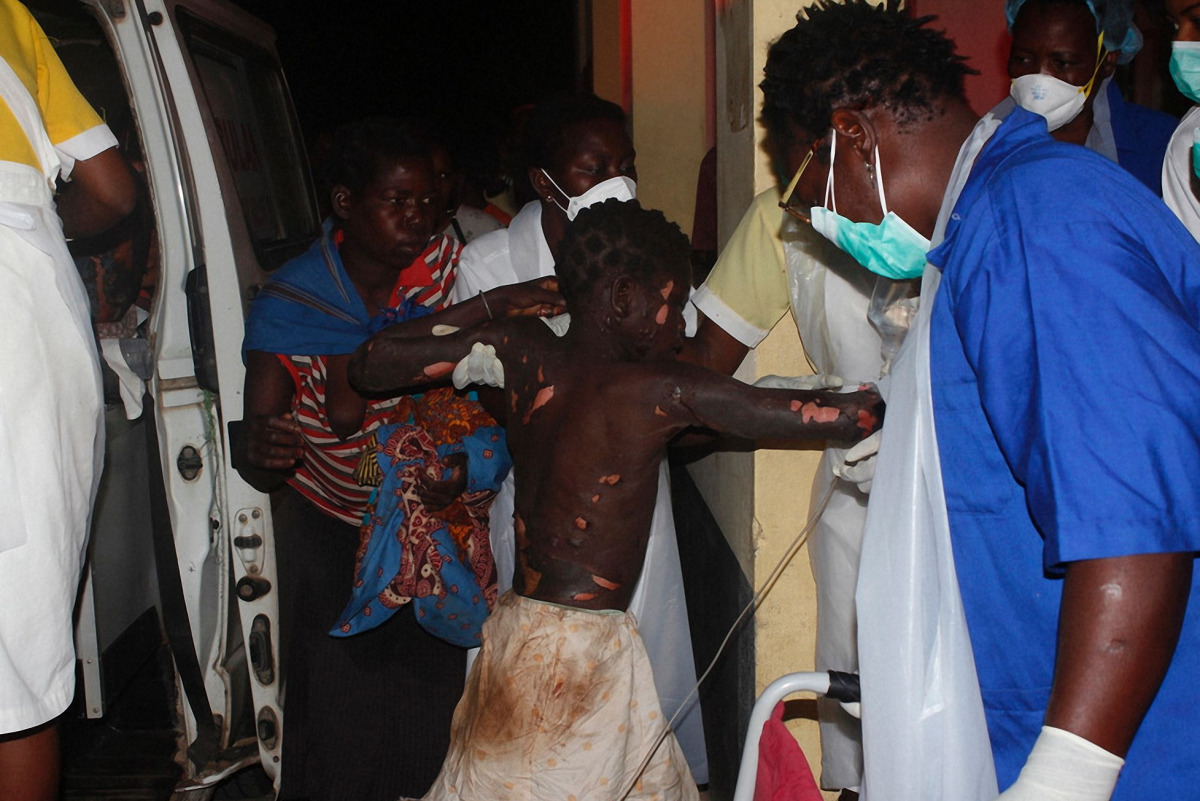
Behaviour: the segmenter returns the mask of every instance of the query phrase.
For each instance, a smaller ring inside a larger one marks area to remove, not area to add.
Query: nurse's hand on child
[[[558,289],[558,281],[556,277],[543,277],[519,283],[503,286],[480,293],[486,300],[490,316],[494,318],[521,316],[537,316],[546,317],[559,315],[566,311],[566,305]]]
[[[754,382],[754,386],[762,388],[777,389],[812,390],[841,389],[845,382],[841,376],[829,374],[814,374],[812,375],[790,376],[768,375],[761,377]]]
[[[871,490],[875,468],[875,464],[881,438],[881,431],[877,431],[870,436],[855,445],[846,452],[843,463],[834,467],[835,475],[847,482],[853,484],[862,493],[869,494]]]

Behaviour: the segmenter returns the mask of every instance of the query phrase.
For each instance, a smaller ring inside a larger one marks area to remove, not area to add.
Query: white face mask
[[[617,176],[598,183],[579,196],[574,197],[568,196],[549,175],[547,171],[542,169],[543,174],[559,192],[568,197],[568,204],[565,208],[556,200],[552,199],[565,213],[569,221],[573,221],[581,209],[585,208],[612,198],[625,202],[636,198],[636,185],[633,180],[625,176]]]
[[[1076,118],[1082,110],[1087,98],[1087,90],[1091,85],[1091,81],[1086,87],[1078,87],[1049,75],[1041,74],[1031,74],[1012,79],[1010,94],[1019,106],[1046,118],[1048,130],[1052,132],[1064,126]]]
[[[1097,61],[1091,77],[1084,86],[1076,86],[1047,74],[1031,74],[1012,79],[1010,93],[1017,104],[1027,110],[1042,116],[1047,120],[1048,131],[1052,132],[1066,125],[1076,118],[1082,110],[1093,87],[1103,56],[1103,33],[1097,43]]]

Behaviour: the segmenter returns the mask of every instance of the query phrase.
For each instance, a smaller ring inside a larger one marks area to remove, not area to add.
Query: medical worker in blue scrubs
[[[898,2],[820,1],[771,47],[765,70],[763,116],[798,176],[787,203],[871,271],[897,278],[923,275],[920,312],[893,369],[885,428],[870,503],[858,595],[867,799],[973,798],[1094,800],[1194,797],[1200,782],[1200,628],[1194,560],[1200,541],[1200,247],[1152,192],[1109,159],[1050,138],[1045,118],[1022,109],[977,121],[963,98],[964,63],[945,36],[900,10]],[[903,585],[896,544],[926,560],[942,594],[928,607],[921,582]],[[979,707],[995,765],[955,761],[976,734],[972,704]],[[963,663],[962,645],[979,683],[946,692],[947,675]],[[915,677],[916,693],[879,693]],[[951,564],[936,563],[944,536]]]
[[[1156,194],[1161,194],[1162,160],[1178,120],[1169,114],[1127,102],[1112,79],[1117,65],[1129,63],[1142,47],[1142,36],[1133,22],[1133,0],[1006,0],[1005,12],[1012,38],[1007,71],[1013,81],[1010,101],[1046,117],[1052,136],[1058,141],[1082,145],[1123,166]]]

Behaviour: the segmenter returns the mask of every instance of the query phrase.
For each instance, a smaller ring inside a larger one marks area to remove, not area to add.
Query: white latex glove
[[[812,390],[839,389],[843,387],[844,379],[836,375],[831,375],[815,374],[817,375],[791,376],[768,375],[760,378],[754,382],[754,386],[761,388],[775,389]]]
[[[858,443],[846,452],[843,463],[834,467],[834,474],[844,480],[853,484],[864,494],[869,493],[871,489],[875,467],[875,462],[881,438],[881,431],[877,431]]]
[[[502,363],[495,355],[495,347],[477,342],[472,347],[472,351],[456,365],[452,375],[453,385],[461,390],[470,384],[480,384],[504,388],[504,371]]]
[[[998,797],[997,801],[1109,801],[1125,760],[1072,733],[1052,727],[1044,726],[1016,782]]]

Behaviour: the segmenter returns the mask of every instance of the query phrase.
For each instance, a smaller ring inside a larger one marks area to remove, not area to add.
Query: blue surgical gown
[[[1179,121],[1169,114],[1128,102],[1122,96],[1115,82],[1109,82],[1106,95],[1110,112],[1110,122],[1117,151],[1118,163],[1137,178],[1157,195],[1162,196],[1162,166],[1170,140]]]
[[[1016,108],[982,151],[950,219],[944,242],[928,256],[944,273],[931,316],[930,361],[934,415],[955,560],[1002,790],[1014,781],[1041,728],[1052,679],[1062,574],[1070,561],[1147,553],[1200,551],[1200,247],[1155,196],[1124,170],[1090,151],[1052,141],[1041,118]],[[1131,747],[1114,799],[1195,798],[1200,792],[1200,578],[1195,576],[1179,646],[1169,672]]]

